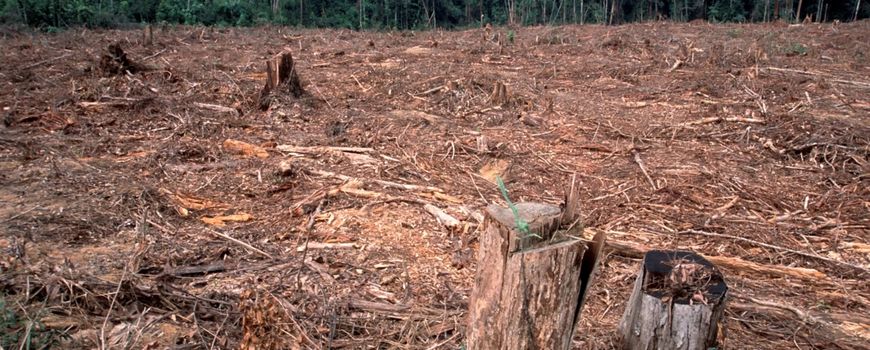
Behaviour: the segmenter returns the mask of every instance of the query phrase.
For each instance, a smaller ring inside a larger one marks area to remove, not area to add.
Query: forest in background
[[[409,29],[473,27],[489,23],[500,25],[614,24],[655,20],[689,21],[700,19],[712,22],[763,22],[781,20],[792,22],[805,20],[809,16],[814,21],[851,21],[870,17],[870,10],[858,0],[554,0],[191,0],[0,0],[0,23],[25,25],[51,31],[70,26],[113,27],[143,23],[153,23],[228,26],[247,26],[267,24],[362,29]]]

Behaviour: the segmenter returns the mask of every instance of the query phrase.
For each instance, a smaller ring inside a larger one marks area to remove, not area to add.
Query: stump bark
[[[266,68],[267,80],[259,96],[259,105],[261,110],[267,110],[271,103],[272,94],[280,91],[284,91],[289,93],[296,98],[300,97],[305,93],[296,70],[291,52],[286,51],[266,61]]]
[[[480,242],[478,270],[469,306],[467,344],[469,349],[569,349],[587,290],[593,277],[601,249],[604,245],[604,234],[598,235],[591,243],[578,238],[582,229],[577,192],[572,188],[562,206],[539,203],[516,203],[517,215],[528,224],[531,235],[518,231],[513,212],[507,208],[489,206],[486,210]]]
[[[721,274],[714,265],[699,255],[690,252],[653,250],[646,253],[630,299],[622,319],[619,332],[622,337],[622,349],[641,350],[705,350],[718,347],[719,341],[725,335],[720,331],[722,318],[725,309],[728,289]]]

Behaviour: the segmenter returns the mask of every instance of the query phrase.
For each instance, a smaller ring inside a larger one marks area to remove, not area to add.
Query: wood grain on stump
[[[515,217],[509,208],[491,206],[487,208],[480,241],[478,270],[469,308],[467,343],[469,349],[569,349],[583,303],[583,297],[595,270],[604,236],[597,236],[592,243],[578,238],[581,226],[576,192],[572,190],[563,206],[557,206],[540,203],[517,203],[516,208],[520,217],[529,224],[529,231],[535,235],[518,232]]]

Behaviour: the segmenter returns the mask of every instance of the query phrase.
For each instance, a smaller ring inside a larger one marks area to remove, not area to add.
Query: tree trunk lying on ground
[[[572,188],[562,207],[539,203],[519,203],[515,205],[518,216],[528,224],[528,232],[522,232],[511,209],[494,206],[487,207],[480,243],[478,271],[469,307],[467,343],[469,349],[569,349],[584,300],[585,293],[591,282],[604,242],[604,234],[598,234],[591,243],[577,238],[581,230],[577,191]]]
[[[622,338],[623,349],[640,350],[706,350],[712,348],[717,348],[721,320],[726,304],[727,287],[721,274],[710,262],[698,255],[690,252],[652,250],[646,254],[633,291],[620,324],[620,334]]]
[[[266,61],[266,65],[267,81],[258,98],[260,110],[267,110],[271,103],[272,95],[274,91],[284,91],[288,92],[297,98],[302,96],[304,92],[301,82],[296,71],[291,52],[286,51]]]

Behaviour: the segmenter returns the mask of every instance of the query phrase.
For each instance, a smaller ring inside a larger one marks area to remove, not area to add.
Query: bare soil
[[[870,21],[846,24],[771,25],[651,24],[518,28],[511,43],[505,28],[457,31],[363,33],[344,30],[167,28],[155,28],[153,45],[145,45],[141,31],[72,30],[50,35],[3,30],[0,72],[0,250],[0,287],[14,311],[46,327],[30,331],[63,334],[61,348],[347,348],[456,349],[463,343],[464,317],[475,272],[479,215],[488,203],[505,204],[491,176],[505,177],[512,200],[558,203],[572,177],[581,184],[586,233],[607,232],[610,242],[576,334],[576,349],[615,349],[616,329],[640,265],[639,254],[648,249],[686,249],[717,258],[731,292],[725,327],[725,347],[736,349],[867,349],[870,342],[870,78]],[[272,94],[271,108],[261,111],[256,100],[266,81],[265,61],[285,49],[291,51],[306,93],[300,97]],[[109,45],[117,43],[136,72],[108,72],[99,65]],[[460,227],[447,229],[422,208],[429,202],[461,221]]]

